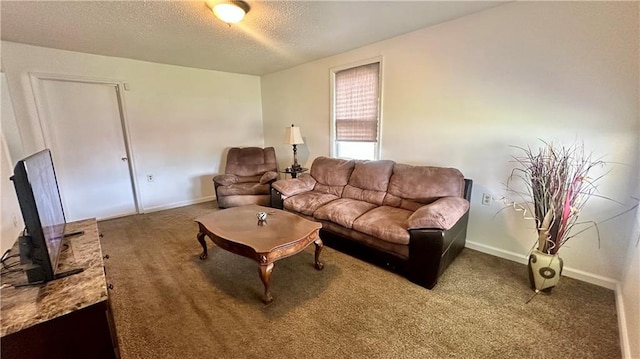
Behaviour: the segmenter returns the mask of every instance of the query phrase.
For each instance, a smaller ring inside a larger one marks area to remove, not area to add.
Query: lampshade
[[[292,145],[297,144],[302,144],[304,143],[303,139],[301,135],[300,128],[295,126],[291,125],[291,127],[286,127],[285,138],[285,143]]]
[[[228,24],[237,23],[241,21],[250,8],[248,4],[243,1],[219,1],[212,4],[208,2],[207,4],[212,10],[216,17]]]

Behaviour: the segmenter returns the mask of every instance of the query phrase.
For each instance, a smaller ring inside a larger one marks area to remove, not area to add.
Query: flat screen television
[[[56,271],[61,244],[64,236],[66,222],[50,149],[46,149],[18,161],[14,169],[14,175],[9,179],[13,181],[25,225],[25,229],[19,239],[20,260],[26,273],[28,283],[37,283],[50,281],[56,278]]]

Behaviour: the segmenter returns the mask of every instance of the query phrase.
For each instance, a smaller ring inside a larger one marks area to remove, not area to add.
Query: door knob
[[[128,158],[126,157],[122,157],[121,160],[124,161],[128,161]]]

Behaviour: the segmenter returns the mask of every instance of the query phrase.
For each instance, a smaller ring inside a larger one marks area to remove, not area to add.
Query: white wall
[[[13,168],[13,163],[11,153],[20,154],[22,150],[20,140],[14,141],[16,146],[13,151],[9,148],[5,139],[6,136],[19,137],[16,125],[10,93],[9,93],[5,75],[3,71],[0,75],[1,114],[0,129],[0,254],[11,248],[17,238],[24,225],[17,200],[13,184],[9,179],[12,174]]]
[[[538,138],[569,144],[583,140],[587,149],[611,164],[605,170],[611,171],[601,183],[599,193],[625,203],[621,206],[609,201],[593,199],[583,214],[583,219],[603,220],[630,206],[638,177],[638,38],[638,2],[518,2],[511,3],[335,56],[262,77],[263,108],[265,145],[276,145],[279,160],[291,163],[291,147],[281,144],[284,126],[293,123],[300,126],[306,141],[299,150],[299,160],[308,166],[315,157],[329,154],[330,102],[329,76],[331,68],[378,56],[383,56],[383,75],[381,157],[399,162],[458,167],[474,184],[468,238],[469,246],[523,262],[536,237],[532,221],[522,219],[512,210],[499,211],[504,205],[498,200],[490,206],[482,206],[479,201],[483,192],[501,198],[512,166],[511,157],[519,153],[511,146],[539,146]],[[560,252],[567,267],[566,274],[613,288],[621,277],[633,220],[631,213],[600,225],[600,249],[595,231],[589,231],[568,243]]]
[[[11,248],[18,236],[24,225],[14,188],[12,183],[9,179],[12,174],[13,168],[13,163],[10,158],[8,149],[5,140],[4,132],[0,130],[0,254]]]
[[[130,90],[123,93],[125,114],[130,134],[136,176],[143,212],[214,198],[212,176],[224,170],[224,159],[228,146],[263,146],[260,82],[259,77],[190,68],[52,49],[2,41],[2,65],[7,77],[13,100],[15,112],[24,147],[24,153],[28,154],[45,147],[29,77],[30,72],[67,75],[80,77],[113,80],[129,84]],[[146,174],[154,174],[154,182],[147,182]],[[77,134],[91,137],[97,134]]]
[[[618,312],[621,330],[621,343],[624,358],[640,358],[640,207],[635,211],[635,225],[628,246],[628,254],[625,268],[617,295]],[[637,185],[637,197],[640,197],[640,181]],[[638,153],[640,153],[640,141],[638,147]],[[638,135],[640,140],[640,132]]]
[[[623,324],[627,326],[621,330],[623,347],[627,353],[626,358],[640,358],[640,259],[640,209],[637,213],[637,219],[636,228],[634,234],[629,243],[628,252],[627,266],[621,282],[620,291],[618,294],[618,301],[623,304],[618,306],[622,311],[619,315],[624,318]],[[624,335],[626,330],[626,341]]]
[[[1,89],[0,127],[4,133],[5,139],[9,138],[11,143],[6,143],[10,157],[16,159],[21,158],[23,155],[22,143],[17,125],[10,92],[8,87],[8,83],[4,71],[0,73]]]

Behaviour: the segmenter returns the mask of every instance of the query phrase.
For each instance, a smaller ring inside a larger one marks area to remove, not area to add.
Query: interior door
[[[110,83],[98,83],[51,79],[39,79],[46,125],[43,129],[47,146],[51,149],[67,222],[88,218],[107,219],[137,213],[137,209],[125,134],[117,85]]]

